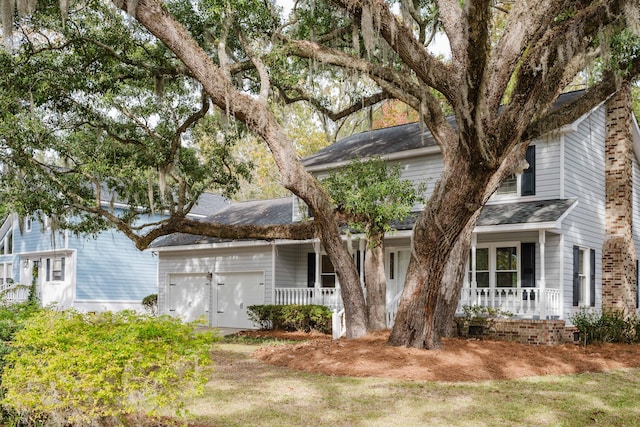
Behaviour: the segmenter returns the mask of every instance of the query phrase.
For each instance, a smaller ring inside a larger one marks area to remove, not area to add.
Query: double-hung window
[[[573,306],[595,306],[595,270],[596,254],[594,249],[585,248],[577,246],[573,246]]]
[[[65,281],[65,257],[56,257],[54,258],[46,258],[46,281]]]
[[[477,288],[517,288],[520,280],[520,266],[519,255],[520,247],[519,243],[496,243],[498,244],[480,245],[475,249],[475,276]],[[469,283],[473,281],[473,264],[470,257],[469,264]]]

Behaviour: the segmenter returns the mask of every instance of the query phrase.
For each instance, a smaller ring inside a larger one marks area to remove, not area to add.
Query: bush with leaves
[[[616,343],[635,343],[640,342],[640,318],[627,316],[621,310],[605,310],[599,312],[583,308],[577,313],[570,317],[571,323],[578,329],[580,336],[580,341],[586,344],[611,342]]]
[[[143,298],[142,303],[143,306],[148,313],[154,316],[158,313],[158,295],[156,294],[150,294]]]
[[[73,311],[44,310],[27,321],[24,328],[16,333],[12,352],[5,357],[7,364],[1,384],[5,392],[2,404],[28,423],[38,420],[57,425],[119,424],[125,415],[142,413],[151,414],[161,407],[174,408],[178,415],[182,409],[184,398],[202,391],[207,378],[207,369],[211,361],[209,354],[214,338],[212,333],[196,331],[193,324],[183,324],[179,320],[165,316],[158,318],[127,311],[115,313],[83,314]]]
[[[331,310],[327,307],[319,305],[254,305],[248,307],[247,310],[249,317],[256,325],[262,329],[270,329],[290,331],[301,331],[305,332],[316,331],[323,333],[331,333],[331,324],[332,314]]]

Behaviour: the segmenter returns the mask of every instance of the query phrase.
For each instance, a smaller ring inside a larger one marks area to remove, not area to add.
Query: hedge
[[[319,305],[251,305],[247,309],[250,320],[261,329],[266,330],[303,331],[305,332],[316,331],[323,333],[331,333],[331,326],[332,314],[331,310],[327,307]]]

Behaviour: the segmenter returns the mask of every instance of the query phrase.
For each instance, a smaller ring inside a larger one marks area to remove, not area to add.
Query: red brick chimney
[[[624,84],[619,91],[606,102],[605,168],[606,202],[606,221],[602,260],[602,309],[622,310],[626,315],[633,315],[636,311],[636,249],[633,241],[632,228],[633,209],[632,202],[633,198],[632,185],[633,157],[631,96],[630,85]]]

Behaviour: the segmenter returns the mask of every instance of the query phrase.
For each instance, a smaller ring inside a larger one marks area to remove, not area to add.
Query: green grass
[[[405,381],[375,378],[355,378],[328,376],[294,371],[265,364],[249,357],[260,346],[236,342],[220,344],[214,354],[215,371],[202,396],[191,400],[188,405],[192,421],[214,426],[401,426],[405,427],[426,425],[443,426],[577,426],[593,425],[614,426],[640,426],[640,369],[618,370],[605,373],[539,377],[508,381],[491,381],[471,383],[441,383],[421,381]]]

